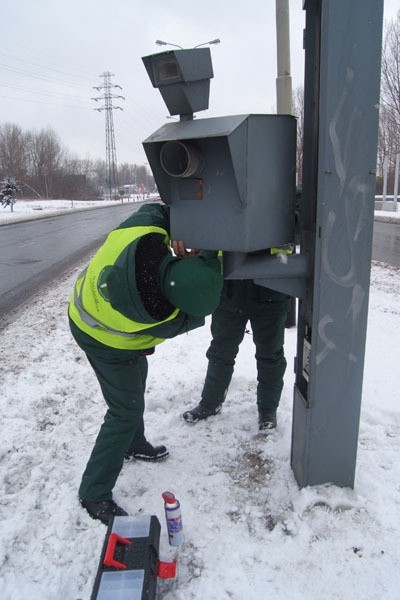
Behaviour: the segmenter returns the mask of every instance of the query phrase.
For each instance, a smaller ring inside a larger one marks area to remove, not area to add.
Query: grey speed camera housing
[[[294,235],[296,118],[286,115],[237,115],[221,117],[167,123],[144,141],[143,145],[162,200],[171,206],[171,233],[174,239],[183,240],[188,247],[248,252],[293,242]]]
[[[294,220],[296,141],[296,119],[289,115],[239,115],[200,119],[193,119],[193,113],[208,108],[210,79],[213,75],[210,52],[208,48],[169,51],[144,57],[143,61],[154,87],[158,87],[171,115],[180,115],[180,120],[166,123],[142,143],[162,200],[170,205],[171,239],[182,240],[187,247],[235,252],[250,252],[291,243],[294,238]]]
[[[210,80],[213,76],[210,48],[198,48],[194,49],[174,50],[147,56],[142,59],[153,86],[158,88],[171,115],[191,116],[195,112],[208,109],[209,101]]]

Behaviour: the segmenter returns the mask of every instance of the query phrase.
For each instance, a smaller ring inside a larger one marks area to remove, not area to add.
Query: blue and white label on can
[[[179,507],[172,509],[172,510],[166,507],[166,517],[167,525],[169,540],[170,545],[174,546],[178,546],[182,543],[184,539],[183,532],[183,527],[182,518],[180,512]]]
[[[179,533],[182,529],[182,521],[181,517],[178,517],[174,518],[170,518],[168,519],[168,523],[170,535],[175,535]]]

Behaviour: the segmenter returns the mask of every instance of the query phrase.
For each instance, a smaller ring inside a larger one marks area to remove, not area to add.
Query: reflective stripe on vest
[[[105,267],[112,266],[125,248],[131,243],[144,235],[151,233],[161,233],[164,237],[164,243],[168,246],[169,238],[165,230],[159,227],[146,226],[114,230],[108,236],[106,241],[96,254],[88,266],[79,276],[71,299],[69,312],[72,320],[83,331],[100,342],[115,348],[132,349],[147,348],[160,343],[165,340],[151,336],[151,328],[172,319],[180,312],[176,308],[169,317],[162,321],[151,324],[147,323],[139,323],[126,317],[112,307],[110,303],[98,289],[98,278]]]
[[[122,332],[112,328],[105,323],[98,319],[93,318],[90,314],[85,311],[82,304],[80,290],[78,293],[78,286],[81,290],[84,285],[87,268],[80,274],[78,280],[82,279],[80,285],[76,284],[74,290],[74,304],[77,310],[82,321],[87,325],[92,328],[110,332],[121,337],[132,338],[136,337],[140,335],[140,333],[132,333]]]

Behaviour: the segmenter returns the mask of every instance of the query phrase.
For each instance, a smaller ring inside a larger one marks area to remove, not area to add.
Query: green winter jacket
[[[111,232],[86,269],[78,278],[69,305],[69,315],[75,337],[79,337],[81,331],[83,340],[87,342],[88,335],[95,344],[123,350],[143,350],[151,348],[165,340],[203,325],[205,319],[181,312],[170,303],[161,292],[160,286],[166,268],[171,261],[179,260],[171,255],[169,244],[169,208],[159,204],[148,204],[143,206],[116,229]]]

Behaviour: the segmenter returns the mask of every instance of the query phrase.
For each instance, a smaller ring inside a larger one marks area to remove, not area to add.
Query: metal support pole
[[[383,185],[382,204],[386,202],[387,194],[387,190],[388,170],[388,165],[389,157],[387,154],[384,158],[383,167]],[[384,208],[383,204],[382,206],[382,210]]]
[[[290,44],[289,11],[289,4],[288,0],[276,0],[276,24],[277,46],[277,76],[276,81],[277,103],[277,114],[292,114],[292,82],[290,64]]]
[[[276,86],[277,108],[277,114],[292,114],[292,84],[290,60],[290,35],[289,12],[289,4],[288,0],[276,0],[276,25],[277,47],[277,71]],[[296,326],[296,299],[292,297],[290,303],[287,319],[285,325],[287,329]]]
[[[297,482],[301,486],[329,483],[353,487],[355,474],[367,323],[372,244],[378,119],[383,10],[383,0],[306,0],[305,103],[302,228],[301,252],[309,256],[312,267],[306,298],[300,301],[294,399],[291,463]]]
[[[393,200],[394,206],[394,211],[398,212],[397,211],[398,193],[399,172],[400,153],[396,154],[395,170],[394,189],[394,196]]]

